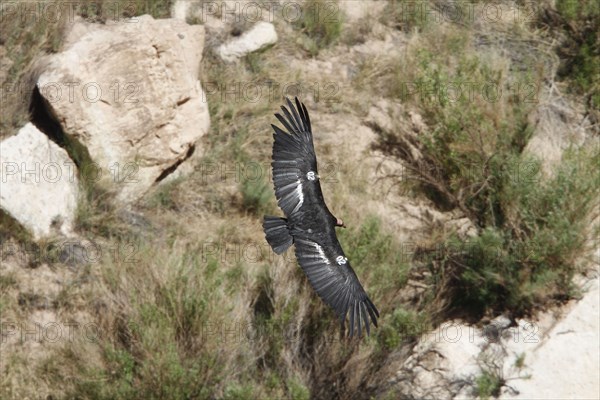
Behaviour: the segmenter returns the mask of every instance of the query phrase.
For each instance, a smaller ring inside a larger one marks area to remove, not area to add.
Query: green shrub
[[[247,399],[256,398],[256,394],[255,394],[253,385],[251,384],[241,385],[236,383],[230,385],[225,389],[225,393],[223,397],[224,400],[243,400]]]
[[[468,311],[479,315],[487,311],[510,310],[517,313],[527,313],[547,302],[573,297],[572,276],[581,269],[577,262],[585,248],[586,228],[598,189],[596,184],[599,175],[592,166],[598,165],[600,154],[597,148],[567,152],[554,177],[546,181],[540,170],[540,161],[522,154],[531,134],[527,116],[533,105],[506,88],[527,76],[495,70],[485,61],[484,56],[470,52],[469,38],[460,33],[450,33],[439,39],[441,46],[453,47],[452,43],[465,43],[464,48],[437,52],[417,48],[408,53],[406,64],[401,63],[392,70],[421,90],[407,93],[398,77],[392,77],[388,94],[420,109],[429,129],[417,135],[390,132],[381,134],[382,149],[402,159],[411,174],[408,181],[444,210],[459,208],[477,227],[477,235],[467,240],[456,236],[436,240],[432,257],[425,260],[430,269],[435,297],[449,299],[452,310]],[[490,83],[503,90],[504,96],[492,97],[484,91],[469,97],[464,92],[450,99],[442,89],[465,82]],[[405,150],[410,147],[418,148],[421,158]]]
[[[454,307],[473,311],[477,314],[490,310],[498,311],[507,309],[519,314],[528,312],[550,301],[561,301],[572,297],[576,294],[572,281],[575,273],[584,271],[579,258],[585,251],[589,220],[598,192],[598,172],[593,168],[600,160],[600,154],[597,149],[574,151],[568,154],[552,179],[544,181],[538,169],[529,170],[527,176],[512,175],[499,181],[496,188],[498,203],[495,211],[503,217],[487,223],[478,235],[466,241],[453,236],[446,241],[430,266],[435,276],[445,276],[447,281],[438,280],[434,284],[439,291],[444,287],[449,290]]]
[[[243,176],[240,185],[240,189],[242,196],[242,205],[245,210],[252,212],[258,215],[262,215],[270,209],[271,202],[274,197],[273,190],[270,183],[263,178],[255,179]]]
[[[401,345],[419,338],[430,326],[427,321],[427,317],[420,312],[399,308],[394,310],[391,316],[382,318],[380,330],[377,333],[377,340],[381,349],[388,351],[397,348]]]
[[[300,380],[296,379],[289,379],[287,385],[290,400],[310,400],[310,391]]]
[[[482,375],[478,376],[475,383],[476,385],[476,395],[480,398],[484,400],[493,397],[497,398],[500,394],[500,389],[504,386],[504,382],[501,378],[494,374],[484,371]]]
[[[598,72],[600,68],[600,43],[597,33],[600,29],[600,5],[595,0],[558,0],[555,5],[556,9],[542,14],[540,18],[554,29],[550,32],[558,35],[560,42],[558,49],[558,53],[561,58],[561,65],[558,71],[558,76],[572,83],[568,88],[573,92],[590,98],[589,106],[594,109],[600,108],[600,78]],[[549,14],[555,17],[549,20]]]
[[[337,2],[325,0],[310,0],[302,3],[300,18],[294,21],[294,27],[304,34],[301,39],[301,46],[312,56],[316,56],[321,49],[333,44],[339,39],[342,28],[342,15],[339,10],[339,6]]]
[[[360,226],[343,229],[337,231],[340,242],[351,264],[358,274],[368,280],[371,298],[375,303],[374,296],[383,295],[402,287],[406,282],[408,274],[408,265],[409,257],[399,243],[395,241],[391,235],[382,231],[381,222],[378,217],[369,214]]]

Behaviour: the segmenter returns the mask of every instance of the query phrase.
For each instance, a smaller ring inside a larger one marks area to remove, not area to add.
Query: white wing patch
[[[312,243],[317,251],[318,255],[318,259],[319,257],[325,264],[330,265],[332,265],[331,264],[328,258],[325,254],[322,247],[318,244],[314,242]],[[348,259],[341,255],[335,258],[336,262],[339,265],[344,265],[346,264]]]
[[[292,213],[294,213],[299,210],[303,203],[304,197],[302,189],[302,185],[301,180],[297,180],[297,186],[294,192],[295,197],[298,198],[298,202],[294,209]]]
[[[319,256],[323,261],[324,262],[329,265],[330,264],[329,260],[326,256],[322,248],[319,244],[315,243],[313,243],[319,254]]]

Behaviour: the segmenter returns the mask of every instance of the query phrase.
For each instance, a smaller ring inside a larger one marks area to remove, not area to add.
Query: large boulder
[[[0,208],[19,222],[30,231],[36,240],[49,235],[60,233],[66,235],[71,235],[78,197],[78,181],[76,168],[66,151],[53,142],[29,122],[17,134],[0,142],[0,163],[1,173]]]
[[[93,177],[116,189],[118,201],[130,202],[142,196],[147,189],[176,168],[194,152],[200,138],[208,131],[210,123],[207,102],[199,81],[199,69],[204,43],[204,28],[200,25],[189,25],[183,21],[175,19],[154,20],[151,16],[145,15],[124,21],[95,24],[77,21],[67,35],[64,51],[52,57],[45,71],[38,80],[38,88],[49,109],[68,137],[77,141],[87,149],[94,166]],[[101,168],[102,172],[98,178],[97,168]]]

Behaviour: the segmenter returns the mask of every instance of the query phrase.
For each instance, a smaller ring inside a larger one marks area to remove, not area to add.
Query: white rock
[[[189,0],[177,0],[179,1],[175,1],[172,7],[171,14],[173,18],[185,21],[189,13],[190,4]]]
[[[186,159],[188,152],[209,129],[208,105],[198,79],[199,69],[204,42],[204,27],[199,25],[190,26],[183,21],[174,19],[154,20],[151,16],[145,15],[116,23],[107,21],[106,25],[75,22],[67,37],[64,52],[52,57],[48,67],[38,80],[38,86],[49,108],[61,125],[65,133],[85,146],[95,164],[104,171],[100,180],[116,189],[118,201],[129,202],[141,197],[163,172]]]
[[[530,117],[530,122],[534,129],[532,136],[525,148],[524,152],[541,159],[543,171],[550,176],[553,167],[560,163],[564,151],[571,145],[579,146],[583,144],[586,138],[586,128],[589,128],[589,122],[584,120],[581,114],[567,101],[563,98],[554,96],[548,93],[542,92],[540,104]]]
[[[382,12],[387,2],[368,0],[357,1],[345,0],[338,3],[333,3],[344,13],[347,22],[355,22],[370,15],[375,16]]]
[[[484,330],[455,321],[445,322],[433,331],[424,334],[398,372],[399,379],[391,382],[403,393],[409,393],[416,398],[463,399],[473,399],[477,377],[486,370],[506,380],[501,396],[504,399],[600,399],[600,362],[599,345],[600,297],[599,282],[597,277],[587,284],[586,292],[582,299],[567,306],[564,315],[558,317],[552,312],[543,313],[536,321],[518,320],[518,326],[509,327],[511,321],[503,316],[496,317]],[[516,365],[516,360],[524,356],[524,367]]]
[[[217,52],[222,59],[227,62],[234,62],[238,59],[250,53],[277,42],[278,37],[273,24],[266,22],[259,22],[239,37],[232,40],[222,45],[218,48]]]
[[[511,379],[510,384],[519,394],[506,393],[502,398],[531,399],[535,398],[544,399],[550,398],[567,399],[600,399],[600,347],[600,312],[599,308],[600,300],[599,282],[597,278],[591,282],[591,287],[581,300],[561,319],[555,322],[547,331],[536,326],[527,337],[523,337],[524,328],[520,340],[513,344],[509,341],[511,352],[516,356],[524,354],[525,369],[519,375],[528,379]]]
[[[434,330],[423,335],[409,357],[404,361],[397,376],[398,381],[394,383],[400,393],[410,394],[411,398],[425,398],[446,399],[459,398],[470,393],[468,384],[479,371],[478,356],[487,343],[480,329],[456,321],[447,321]]]
[[[64,235],[71,234],[78,196],[78,183],[76,167],[66,152],[41,132],[33,124],[29,123],[19,130],[18,134],[0,142],[0,160],[1,176],[0,207],[18,221],[31,232],[36,240],[53,233],[53,225]]]

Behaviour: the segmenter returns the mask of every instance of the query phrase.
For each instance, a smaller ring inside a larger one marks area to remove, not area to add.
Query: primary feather
[[[324,201],[319,180],[316,156],[314,150],[311,123],[306,107],[296,97],[295,105],[287,98],[288,108],[281,106],[283,114],[274,114],[286,130],[272,124],[274,140],[272,162],[274,187],[278,205],[284,213],[286,218],[266,216],[263,225],[267,240],[277,254],[281,254],[294,243],[297,260],[315,291],[335,312],[343,324],[349,314],[349,335],[353,337],[355,330],[361,337],[363,329],[369,334],[371,321],[377,327],[378,311],[365,292],[343,251],[336,235],[335,228],[337,220],[329,210]]]

